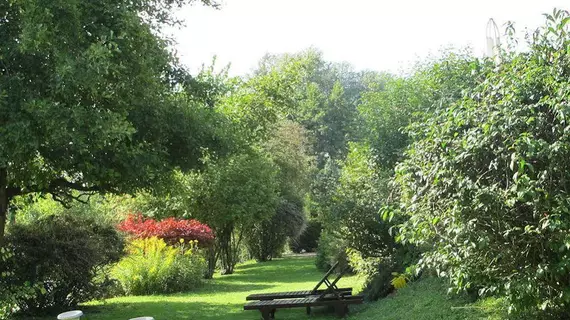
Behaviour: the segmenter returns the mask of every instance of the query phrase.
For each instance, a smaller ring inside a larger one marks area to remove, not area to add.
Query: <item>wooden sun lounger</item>
[[[274,319],[276,310],[282,308],[288,308],[305,307],[309,315],[311,311],[311,307],[316,306],[332,306],[338,316],[343,317],[348,313],[348,305],[353,304],[359,304],[363,303],[363,296],[352,296],[352,288],[338,288],[336,284],[348,270],[342,270],[334,280],[330,281],[328,278],[338,266],[338,261],[324,276],[312,290],[268,293],[254,294],[247,296],[245,300],[260,300],[258,301],[249,303],[244,306],[244,310],[259,310],[262,314],[263,320]],[[326,285],[326,289],[319,289],[322,284]]]
[[[306,297],[312,295],[318,295],[323,296],[329,294],[336,294],[339,298],[348,295],[352,295],[352,288],[339,288],[335,285],[342,277],[346,273],[346,269],[341,271],[337,277],[331,282],[328,278],[334,271],[338,267],[339,263],[337,262],[332,266],[312,290],[267,293],[253,294],[246,297],[246,300],[266,300],[285,299]],[[327,288],[325,289],[319,289],[324,283]]]
[[[353,304],[359,304],[363,303],[363,296],[351,296],[341,299],[321,297],[322,296],[309,296],[304,298],[290,299],[270,300],[258,301],[249,303],[244,306],[244,310],[258,310],[261,312],[263,320],[275,319],[275,313],[277,309],[303,307],[307,307],[307,313],[310,315],[311,307],[320,306],[329,306],[334,307],[336,315],[343,318],[348,312],[348,305]]]
[[[326,289],[322,289],[317,291],[309,290],[282,292],[268,293],[252,294],[246,297],[246,300],[250,301],[253,300],[271,300],[282,299],[301,298],[306,297],[312,295],[319,295],[325,293]],[[338,288],[337,291],[341,292],[343,296],[347,296],[352,295],[352,288]]]

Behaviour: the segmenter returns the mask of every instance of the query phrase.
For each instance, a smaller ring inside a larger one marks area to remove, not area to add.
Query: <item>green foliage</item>
[[[403,151],[408,144],[408,135],[402,130],[411,122],[413,113],[421,110],[424,105],[427,96],[426,81],[417,75],[406,78],[401,78],[387,75],[383,75],[369,80],[367,90],[362,93],[362,97],[358,106],[359,115],[363,122],[360,135],[369,145],[375,157],[375,161],[381,166],[390,170],[402,157]]]
[[[269,140],[263,144],[264,150],[279,170],[277,176],[280,200],[275,212],[270,219],[263,221],[258,221],[247,235],[247,244],[250,254],[259,261],[265,261],[280,256],[284,250],[287,239],[296,239],[304,231],[306,220],[304,209],[305,201],[309,188],[309,175],[312,168],[312,159],[309,155],[309,148],[304,129],[299,125],[290,121],[283,121],[278,124]]]
[[[340,267],[343,268],[348,266],[348,260],[346,252],[347,250],[347,246],[346,242],[336,234],[335,234],[329,229],[323,229],[320,235],[318,242],[317,252],[315,264],[320,271],[326,271],[337,262],[339,262]]]
[[[343,164],[336,192],[333,197],[333,202],[330,215],[326,218],[339,233],[341,238],[345,240],[349,247],[357,250],[367,256],[389,256],[396,247],[395,242],[389,231],[392,226],[390,222],[383,220],[379,213],[381,208],[390,201],[389,174],[376,165],[377,161],[372,154],[372,150],[365,144],[350,144],[351,150]]]
[[[348,141],[353,137],[358,113],[356,107],[361,92],[364,88],[363,79],[368,75],[363,72],[355,72],[350,65],[327,62],[323,58],[322,53],[314,49],[309,49],[295,54],[269,55],[263,58],[253,76],[247,81],[239,100],[246,108],[237,104],[234,98],[228,106],[233,109],[239,108],[244,117],[241,123],[256,130],[251,132],[269,132],[271,123],[286,118],[300,124],[308,131],[313,151],[317,158],[318,167],[322,168],[327,157],[341,160],[346,154]]]
[[[54,200],[49,194],[42,198],[36,194],[16,197],[12,202],[12,208],[11,212],[14,216],[13,223],[30,225],[34,223],[38,220],[51,216],[73,215],[94,220],[105,225],[114,225],[123,220],[132,211],[137,209],[137,199],[126,195],[114,195],[110,194],[102,195],[92,195],[84,202],[76,201],[65,206]]]
[[[365,278],[366,294],[369,299],[374,300],[385,296],[393,290],[391,282],[392,278],[392,272],[401,272],[405,264],[414,263],[410,247],[396,243],[391,230],[397,222],[392,220],[383,219],[380,212],[383,207],[392,203],[390,185],[390,170],[379,166],[379,160],[374,156],[371,148],[362,143],[350,143],[350,151],[342,165],[336,187],[331,196],[331,200],[327,211],[321,214],[320,218],[323,223],[325,231],[320,239],[317,260],[320,268],[324,269],[335,261],[346,262],[358,273]]]
[[[314,168],[313,158],[311,155],[311,148],[307,136],[306,130],[298,124],[287,120],[278,123],[275,127],[272,132],[271,138],[262,144],[263,150],[278,168],[278,177],[280,194],[281,198],[294,203],[302,208],[306,197],[310,187],[310,176]]]
[[[18,302],[27,299],[33,299],[34,296],[40,292],[40,287],[38,284],[32,285],[28,282],[21,284],[15,284],[13,279],[14,273],[13,271],[17,262],[14,258],[14,254],[11,249],[0,247],[0,319],[4,320],[9,319],[14,313],[18,311]]]
[[[257,261],[267,261],[280,256],[283,252],[288,238],[295,239],[299,237],[300,233],[304,231],[306,219],[302,209],[297,204],[282,200],[277,207],[275,214],[269,220],[254,224],[253,228],[248,233],[246,239],[247,246],[250,253]]]
[[[319,221],[313,220],[308,220],[306,227],[302,232],[297,238],[290,239],[290,250],[296,253],[305,252],[315,252],[318,246],[318,241],[320,237],[322,229],[322,225]]]
[[[570,315],[568,290],[570,258],[568,233],[570,205],[567,200],[569,145],[567,122],[570,68],[567,11],[556,11],[547,17],[547,25],[529,36],[529,52],[504,54],[498,66],[476,60],[466,63],[473,71],[462,76],[471,78],[461,97],[451,95],[426,118],[410,127],[414,142],[407,153],[407,158],[398,169],[398,181],[402,191],[402,209],[409,219],[402,227],[400,239],[420,246],[424,252],[421,260],[422,266],[435,268],[439,274],[450,278],[454,288],[460,290],[477,289],[481,295],[502,294],[507,297],[512,310],[540,312],[540,318],[564,318]]]
[[[9,247],[14,254],[14,262],[9,270],[11,274],[10,281],[13,285],[25,288],[31,284],[35,284],[41,287],[40,292],[33,296],[29,295],[19,297],[17,301],[18,310],[27,313],[38,313],[73,308],[79,303],[106,296],[106,289],[113,284],[104,273],[109,265],[119,260],[122,255],[124,242],[113,226],[101,224],[92,219],[75,217],[70,215],[44,217],[29,225],[18,225],[11,227],[9,235],[6,239]]]
[[[127,246],[128,255],[121,260],[113,269],[111,273],[120,283],[126,295],[138,295],[183,292],[196,289],[202,282],[206,266],[206,260],[194,242],[183,242],[175,247],[167,245],[163,240],[155,237],[151,238],[132,240]]]
[[[186,177],[186,185],[189,197],[189,209],[191,216],[211,227],[215,234],[216,240],[214,257],[210,264],[211,271],[219,256],[222,267],[222,273],[232,273],[235,266],[239,259],[240,247],[245,236],[255,224],[270,219],[275,212],[278,200],[278,192],[277,169],[271,161],[261,154],[252,151],[248,153],[238,154],[227,158],[208,162],[206,170],[201,173],[194,173]]]
[[[181,68],[168,48],[169,43],[159,36],[161,25],[175,23],[169,13],[171,8],[194,1],[170,0],[124,0],[76,1],[7,0],[1,2],[2,26],[0,34],[0,108],[0,232],[2,239],[7,206],[14,196],[37,192],[42,194],[51,193],[56,199],[67,202],[74,198],[73,190],[96,192],[128,192],[159,185],[174,167],[185,169],[197,167],[204,148],[225,150],[222,135],[215,124],[223,121],[214,111],[192,100],[180,90],[186,85],[187,73]]]
[[[374,257],[364,257],[362,254],[355,250],[348,250],[348,262],[355,272],[360,276],[364,278],[364,285],[363,291],[367,300],[374,301],[385,297],[394,291],[394,287],[391,282],[393,278],[392,273],[401,269],[401,267],[389,259]]]

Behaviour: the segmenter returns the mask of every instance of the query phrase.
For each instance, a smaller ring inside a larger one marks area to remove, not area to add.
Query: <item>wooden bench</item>
[[[311,311],[311,307],[322,306],[334,307],[336,315],[343,318],[348,312],[348,305],[355,304],[359,304],[363,303],[363,296],[350,296],[340,299],[336,296],[327,296],[315,295],[302,298],[292,299],[263,300],[249,303],[244,306],[244,310],[258,310],[261,312],[263,320],[275,319],[275,313],[277,309],[289,308],[306,307],[309,315]]]

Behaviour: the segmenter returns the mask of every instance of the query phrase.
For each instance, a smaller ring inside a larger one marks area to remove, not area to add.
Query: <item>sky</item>
[[[486,27],[490,17],[495,20],[503,34],[506,21],[514,21],[518,31],[523,32],[525,28],[535,29],[545,21],[543,13],[552,12],[553,8],[570,9],[570,0],[480,0],[474,1],[452,0],[223,0],[220,10],[196,5],[185,7],[176,12],[177,16],[185,21],[185,26],[179,29],[167,31],[176,41],[175,49],[182,62],[193,72],[197,72],[203,64],[210,65],[213,57],[217,56],[216,65],[221,68],[231,62],[230,75],[244,75],[254,70],[260,58],[267,53],[293,53],[312,47],[322,51],[326,60],[338,62],[348,62],[358,70],[368,69],[379,71],[400,72],[421,58],[438,52],[443,47],[460,47],[471,46],[475,54],[483,55],[486,49]]]

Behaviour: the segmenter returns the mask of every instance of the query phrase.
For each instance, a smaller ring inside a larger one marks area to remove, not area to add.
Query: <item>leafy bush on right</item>
[[[400,236],[401,240],[415,244],[424,251],[420,263],[449,278],[457,290],[478,290],[480,295],[497,294],[506,296],[513,311],[540,312],[540,318],[570,318],[570,202],[567,194],[570,189],[570,127],[568,122],[570,91],[570,59],[569,14],[565,11],[556,11],[547,18],[547,25],[529,36],[529,51],[521,53],[503,53],[499,65],[472,60],[475,75],[476,68],[482,68],[475,86],[466,89],[458,100],[436,106],[410,128],[414,142],[407,152],[407,157],[397,170],[397,180],[401,189],[402,209],[408,219],[403,225]]]

